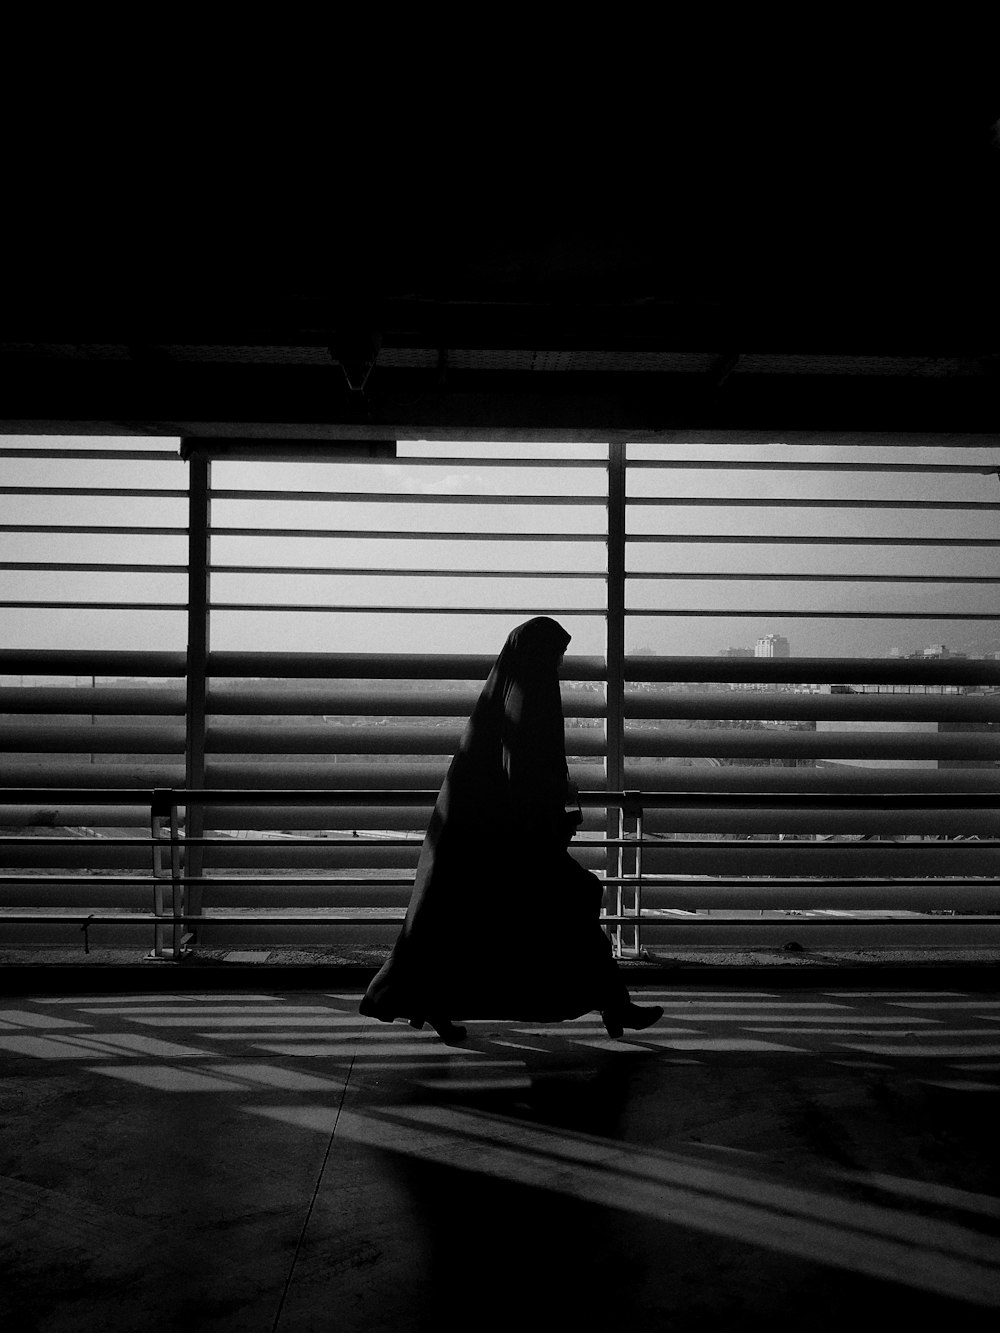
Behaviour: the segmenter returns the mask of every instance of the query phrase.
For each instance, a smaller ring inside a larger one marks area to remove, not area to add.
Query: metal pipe
[[[604,532],[594,533],[508,532],[485,532],[478,530],[456,531],[344,529],[268,528],[223,526],[212,528],[212,535],[217,537],[290,538],[316,538],[358,541],[363,540],[385,540],[422,541],[433,540],[488,542],[599,543],[603,545],[607,540]],[[64,531],[62,527],[51,531]]]
[[[535,507],[560,506],[579,506],[604,507],[607,502],[605,495],[473,493],[382,492],[262,490],[256,489],[225,489],[213,488],[212,497],[217,500],[328,503],[409,504],[434,505],[522,505]],[[0,493],[100,493],[117,494],[126,492],[53,491],[47,488],[0,488]],[[168,492],[150,492],[163,495]],[[133,494],[146,494],[139,490]]]
[[[956,500],[952,501],[889,499],[845,499],[746,497],[701,497],[670,496],[666,497],[628,497],[628,507],[656,507],[665,509],[693,507],[710,507],[730,509],[751,508],[758,510],[773,508],[942,511],[993,512],[1000,510],[1000,502]]]

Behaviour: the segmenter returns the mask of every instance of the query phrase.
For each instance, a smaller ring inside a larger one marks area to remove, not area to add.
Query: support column
[[[606,788],[611,791],[623,791],[625,784],[624,757],[624,671],[625,635],[625,443],[610,443],[608,457],[607,588],[606,693],[607,716],[606,725]],[[621,837],[625,822],[618,809],[608,809],[606,831],[609,838]],[[623,859],[618,848],[608,847],[606,859],[606,874],[620,876]],[[622,943],[621,927],[612,931],[612,941],[616,953],[620,955]],[[619,915],[623,906],[620,886],[613,897]]]
[[[210,539],[211,517],[211,463],[207,453],[196,448],[189,451],[188,598],[186,707],[185,785],[189,788],[204,788],[206,775],[207,677],[210,636]],[[185,813],[185,832],[190,839],[204,837],[204,805],[187,806]],[[202,876],[204,848],[188,846],[185,851],[185,877]],[[189,883],[185,899],[187,913],[197,915],[202,911],[202,888]],[[188,942],[196,943],[196,934],[192,932]]]

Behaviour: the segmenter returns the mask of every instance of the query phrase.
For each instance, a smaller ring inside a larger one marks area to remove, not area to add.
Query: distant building
[[[757,640],[754,650],[754,657],[761,658],[790,657],[789,639],[779,635],[769,634]]]
[[[946,659],[959,658],[965,658],[967,654],[952,652],[943,644],[934,644],[926,647],[922,650],[908,656],[919,658]]]
[[[718,656],[725,658],[735,658],[746,659],[753,658],[754,652],[752,649],[743,647],[730,647],[719,651]]]

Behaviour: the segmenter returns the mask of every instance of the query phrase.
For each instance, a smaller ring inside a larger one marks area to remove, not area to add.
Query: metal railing
[[[667,811],[674,822],[724,811],[732,818],[762,813],[759,800],[733,794],[587,791],[580,794],[583,807],[615,812],[616,836],[590,836],[572,850],[611,853],[610,872],[600,875],[612,896],[600,916],[620,955],[643,955],[643,931],[666,928],[675,946],[691,934],[687,921],[695,920],[717,935],[731,910],[840,912],[858,910],[865,915],[840,919],[869,925],[876,916],[901,924],[931,926],[968,926],[972,917],[993,917],[973,923],[980,941],[1000,928],[999,839],[985,838],[959,848],[952,839],[915,845],[898,840],[879,845],[892,875],[832,877],[822,874],[760,878],[771,843],[675,840],[667,844],[647,829],[647,815]],[[225,927],[382,927],[402,920],[413,875],[369,877],[316,874],[293,876],[190,874],[192,852],[232,846],[232,839],[189,835],[185,827],[193,809],[251,804],[259,808],[316,807],[326,812],[326,823],[338,809],[427,809],[437,794],[428,790],[365,790],[12,789],[3,792],[8,805],[83,807],[96,798],[105,806],[147,809],[150,835],[109,838],[104,845],[141,851],[150,860],[147,873],[103,875],[0,874],[3,891],[55,890],[85,897],[77,909],[0,908],[0,924],[71,927],[83,930],[86,949],[93,926],[152,928],[152,958],[180,960],[192,952],[197,938]],[[992,796],[942,793],[886,797],[881,801],[881,817],[913,816],[938,821],[957,813],[995,828],[1000,821]],[[221,890],[259,891],[275,884],[283,892],[301,885],[320,898],[380,896],[390,889],[400,901],[389,907],[356,901],[310,909],[214,906]],[[805,798],[799,793],[769,793],[765,800],[773,818],[813,811],[865,818],[853,796]],[[720,845],[730,849],[744,873],[731,876],[693,873],[685,856],[693,851],[717,857]],[[94,846],[90,838],[23,838],[8,834],[0,837],[0,847],[10,849]],[[338,848],[359,848],[356,836],[290,839],[281,846],[319,848],[325,858]],[[85,906],[86,895],[100,889],[128,894],[132,907]],[[808,863],[819,853],[849,856],[855,842],[798,844]],[[365,849],[402,846],[399,836],[365,839]],[[530,925],[532,904],[504,905],[497,912],[519,911]],[[147,910],[135,907],[136,889],[150,896]],[[420,848],[420,835],[401,840],[408,848]],[[963,852],[972,871],[956,875]],[[932,862],[912,871],[913,858]],[[949,869],[946,880],[939,873],[942,858]]]

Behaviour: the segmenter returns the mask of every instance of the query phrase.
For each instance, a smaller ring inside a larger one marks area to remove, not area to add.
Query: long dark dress
[[[388,1021],[395,1018],[466,1017],[559,1020],[627,1002],[628,994],[599,921],[602,883],[567,853],[575,821],[567,812],[568,778],[558,667],[571,636],[553,619],[539,616],[512,630],[480,696],[439,794],[422,847],[408,911],[392,954],[370,985],[360,1005],[360,1013]]]

